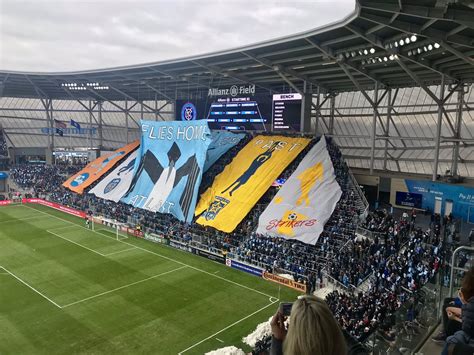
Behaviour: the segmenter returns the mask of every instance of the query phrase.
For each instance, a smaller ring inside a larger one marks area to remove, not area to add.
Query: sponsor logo
[[[241,263],[231,259],[227,259],[226,262],[227,266],[229,266],[238,270],[246,272],[259,277],[262,277],[263,270],[252,266]]]
[[[229,88],[209,88],[208,95],[209,96],[230,96],[234,97],[240,95],[254,95],[256,91],[255,90],[255,85],[246,85],[240,86],[234,85]]]
[[[221,256],[223,255],[218,255],[210,252],[204,251],[200,249],[194,249],[194,254],[204,257],[210,260],[224,264],[226,262],[225,257]]]
[[[265,271],[262,275],[264,279],[289,287],[302,292],[306,292],[306,285],[287,278],[270,273]]]
[[[104,194],[107,194],[113,190],[117,187],[121,180],[120,178],[114,178],[108,183],[104,189]]]
[[[182,106],[181,113],[181,118],[183,121],[187,121],[196,120],[197,115],[197,111],[195,105],[189,102],[187,102]]]
[[[89,173],[83,173],[75,178],[71,183],[72,188],[73,187],[76,187],[84,183],[89,177]]]

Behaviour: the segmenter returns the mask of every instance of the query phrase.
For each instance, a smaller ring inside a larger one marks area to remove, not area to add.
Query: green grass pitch
[[[101,230],[102,226],[96,225],[96,231],[84,229],[84,220],[38,205],[0,206],[0,354],[65,354],[76,353],[99,354],[200,354],[222,347],[232,345],[249,350],[241,341],[257,324],[266,320],[276,311],[279,301],[293,301],[297,295],[296,291],[283,287],[279,297],[279,286],[242,272],[191,254],[136,238],[116,240],[114,232]]]

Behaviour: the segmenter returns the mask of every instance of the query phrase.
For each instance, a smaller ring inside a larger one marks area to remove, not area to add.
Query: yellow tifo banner
[[[304,138],[294,138],[282,136],[268,136],[258,135],[246,145],[215,179],[211,187],[203,193],[196,208],[195,215],[199,217],[196,222],[205,226],[210,226],[225,232],[232,232],[271,185],[308,144],[311,140]]]
[[[100,157],[91,162],[83,169],[76,174],[72,176],[61,185],[74,192],[82,194],[85,188],[86,188],[105,174],[118,162],[123,159],[140,145],[140,142],[137,140],[113,152]]]

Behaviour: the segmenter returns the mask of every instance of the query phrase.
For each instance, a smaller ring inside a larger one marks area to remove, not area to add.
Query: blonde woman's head
[[[297,301],[293,304],[290,317],[290,323],[286,337],[283,346],[283,354],[288,355],[347,355],[347,350],[345,340],[339,325],[333,316],[325,301],[314,296],[300,296]]]

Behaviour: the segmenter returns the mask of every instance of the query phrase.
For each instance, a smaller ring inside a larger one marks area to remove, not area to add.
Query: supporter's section
[[[202,225],[209,226],[225,232],[232,232],[283,171],[311,141],[306,138],[294,138],[282,136],[268,136],[258,135],[243,148],[221,174],[216,177],[212,185],[201,197],[196,209],[196,215],[200,215],[196,222]]]

